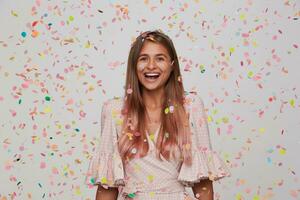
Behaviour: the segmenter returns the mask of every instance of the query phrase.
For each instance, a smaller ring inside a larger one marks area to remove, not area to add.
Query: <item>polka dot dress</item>
[[[204,106],[202,98],[194,94],[186,95],[185,108],[190,114],[190,125],[192,133],[192,165],[188,166],[175,158],[168,161],[161,156],[162,161],[156,158],[155,151],[155,142],[159,132],[159,128],[153,133],[147,134],[147,140],[149,144],[149,152],[145,157],[133,159],[124,166],[122,163],[117,146],[117,140],[121,133],[121,128],[122,118],[121,111],[123,103],[123,98],[115,98],[107,100],[102,106],[101,117],[101,127],[100,142],[90,162],[86,177],[86,183],[90,185],[96,185],[100,184],[104,187],[118,187],[119,191],[118,200],[132,199],[137,200],[194,200],[196,198],[188,194],[184,187],[191,187],[202,179],[208,178],[214,181],[231,175],[226,165],[216,152],[212,149],[207,122],[207,117],[204,110]]]

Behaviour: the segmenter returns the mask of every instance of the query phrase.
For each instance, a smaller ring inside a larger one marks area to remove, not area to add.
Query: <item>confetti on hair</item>
[[[166,107],[164,111],[165,114],[168,114],[169,112],[169,107]]]
[[[185,147],[188,151],[191,147],[190,143],[186,143],[188,144],[185,144]]]
[[[174,106],[169,106],[169,112],[172,113],[174,112]]]
[[[182,82],[182,77],[180,76],[178,76],[177,80],[179,81],[177,82]]]
[[[141,133],[137,131],[133,133],[135,134],[134,135],[137,137],[141,136]]]
[[[165,134],[165,138],[169,138],[169,133],[167,131]]]
[[[137,149],[135,148],[134,147],[131,151],[132,154],[136,154],[137,153]]]
[[[127,94],[132,94],[133,90],[130,88],[127,89]]]

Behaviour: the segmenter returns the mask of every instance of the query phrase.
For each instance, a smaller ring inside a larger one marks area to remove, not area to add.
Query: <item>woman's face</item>
[[[167,81],[172,70],[172,65],[170,57],[167,50],[163,45],[146,40],[143,45],[137,61],[137,68],[136,68],[139,81],[142,85],[144,89],[151,90],[156,90],[162,87]]]

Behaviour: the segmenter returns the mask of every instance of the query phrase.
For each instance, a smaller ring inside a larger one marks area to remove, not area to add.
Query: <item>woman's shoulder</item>
[[[117,120],[118,125],[121,122],[119,122],[122,118],[122,110],[124,99],[124,98],[116,96],[115,97],[104,100],[103,105],[106,109],[105,109],[107,114],[111,115],[112,119]]]
[[[190,107],[200,106],[198,105],[203,103],[203,99],[202,98],[198,93],[194,92],[189,92],[191,93],[187,93],[184,97],[184,104],[186,108],[192,108]]]
[[[103,104],[106,105],[112,109],[114,109],[122,107],[124,100],[124,98],[123,97],[115,96],[114,97],[106,99],[107,100],[104,100]]]

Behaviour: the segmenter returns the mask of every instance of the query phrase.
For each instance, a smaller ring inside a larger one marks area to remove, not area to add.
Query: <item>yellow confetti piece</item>
[[[292,107],[295,107],[295,103],[294,99],[291,99],[290,102],[289,102]]]
[[[207,9],[203,6],[200,6],[200,12],[204,13],[206,10]]]
[[[141,166],[137,164],[134,165],[134,170],[139,172],[141,170]]]
[[[113,109],[111,113],[113,118],[116,118],[119,112],[117,111],[119,110]]]
[[[243,198],[241,194],[239,192],[237,195],[236,193],[235,200],[243,200]]]
[[[241,20],[245,20],[246,19],[246,15],[242,13],[241,15],[240,13],[240,18]]]
[[[230,47],[229,49],[230,53],[233,53],[235,51],[234,47]]]
[[[225,153],[224,156],[224,160],[229,160],[230,156],[228,153]]]
[[[38,55],[42,58],[46,57],[45,56],[45,54],[43,53],[38,53]]]
[[[84,76],[85,75],[85,71],[81,69],[78,73],[79,76]]]
[[[18,17],[18,14],[14,11],[12,9],[11,13],[13,16]]]
[[[248,72],[248,77],[251,78],[252,77],[254,73],[251,71]]]
[[[89,41],[85,44],[85,48],[90,48],[91,46],[90,41]]]
[[[253,200],[260,200],[260,197],[257,195],[256,194],[253,198]]]
[[[152,182],[154,178],[154,176],[152,175],[148,175],[147,178],[149,182]]]
[[[128,131],[127,135],[130,141],[131,140],[133,139],[133,134],[129,132]]]
[[[228,117],[223,117],[222,119],[223,123],[228,123],[229,121]]]
[[[149,136],[152,141],[154,141],[154,134],[152,132]]]
[[[88,88],[88,90],[89,92],[94,90],[93,84],[92,86],[91,84]]]
[[[116,122],[117,125],[122,125],[123,124],[123,120],[121,119],[117,119]]]
[[[44,108],[44,112],[47,113],[53,112],[52,111],[51,107],[48,106]]]
[[[185,145],[185,147],[188,151],[191,147],[191,146],[189,143]]]
[[[72,21],[74,20],[74,16],[69,16],[69,20]]]
[[[262,133],[264,133],[265,132],[265,128],[259,128],[259,132]]]
[[[211,116],[208,116],[207,119],[208,122],[212,122],[213,120]]]
[[[75,190],[75,194],[77,195],[81,195],[80,187],[76,187]]]
[[[169,112],[169,107],[165,108],[164,112],[166,113],[164,114],[168,114]]]
[[[150,192],[149,193],[150,197],[154,197],[155,193],[152,191]]]
[[[218,111],[217,109],[213,109],[212,112],[213,115],[215,115],[219,112]]]
[[[281,155],[285,155],[286,154],[286,150],[281,148],[280,150],[279,148],[279,154]]]
[[[107,184],[107,180],[106,177],[104,177],[101,179],[101,183],[106,184]]]

